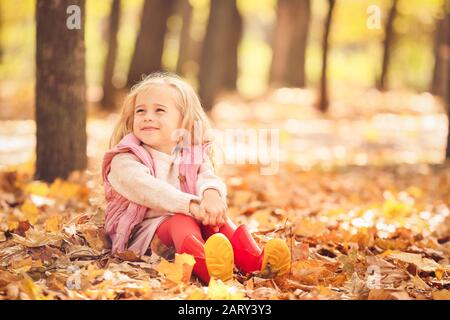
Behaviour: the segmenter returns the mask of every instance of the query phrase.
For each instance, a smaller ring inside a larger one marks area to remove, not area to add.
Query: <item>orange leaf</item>
[[[156,268],[157,271],[166,276],[166,278],[178,284],[182,282],[186,283],[189,282],[194,264],[195,264],[195,259],[189,254],[184,253],[182,254],[176,254],[174,263],[169,262],[163,258],[159,265]]]

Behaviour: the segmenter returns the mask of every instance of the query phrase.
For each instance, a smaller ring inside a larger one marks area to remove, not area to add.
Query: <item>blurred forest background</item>
[[[448,130],[445,101],[448,97],[448,14],[445,0],[321,1],[267,0],[209,1],[205,0],[123,1],[85,1],[85,33],[82,42],[85,46],[85,74],[86,98],[81,104],[92,115],[99,115],[88,120],[88,130],[98,130],[87,144],[108,136],[125,93],[145,74],[159,70],[168,70],[183,76],[197,89],[204,105],[218,128],[248,125],[281,128],[282,158],[309,168],[313,163],[344,164],[422,162],[441,163],[445,157]],[[36,92],[36,3],[32,0],[15,1],[1,0],[0,14],[0,119],[17,120],[34,119]],[[4,123],[1,135],[0,164],[11,164],[30,157],[34,148],[32,140],[35,130],[33,122]],[[62,49],[65,45],[65,29],[53,35]],[[41,15],[44,20],[58,21],[48,12]],[[12,126],[18,129],[16,140],[11,140]],[[103,143],[87,148],[92,155]],[[110,121],[89,124],[106,116]],[[80,67],[72,63],[64,67],[75,69]],[[367,150],[355,150],[356,145],[361,145]],[[398,129],[405,133],[398,136]]]
[[[330,86],[338,86],[338,90],[349,89],[366,89],[375,87],[375,81],[380,75],[383,57],[383,45],[387,16],[393,3],[391,0],[375,1],[344,0],[335,4],[330,36],[329,76]],[[407,89],[417,92],[430,92],[435,58],[435,37],[440,21],[444,16],[444,0],[415,0],[409,1],[399,0],[397,6],[397,11],[392,28],[395,35],[389,66],[389,89]],[[24,0],[20,2],[1,0],[1,26],[2,62],[0,72],[3,87],[2,106],[2,118],[32,118],[33,95],[35,72],[35,0]],[[150,5],[151,1],[138,0],[116,1],[120,8],[113,7],[113,1],[88,1],[86,3],[86,64],[89,101],[95,102],[101,100],[104,71],[108,47],[115,35],[108,36],[112,7],[117,11],[118,26],[112,30],[117,33],[117,52],[112,76],[114,87],[123,88],[127,83],[131,61],[136,45],[136,37],[139,30],[144,2]],[[228,10],[237,10],[238,22],[217,20],[225,30],[232,32],[228,27],[241,25],[242,32],[237,49],[238,65],[237,90],[246,98],[258,97],[268,90],[277,22],[277,0],[242,0],[233,2],[237,7],[223,8],[220,13],[225,16]],[[207,27],[210,4],[208,0],[172,1],[162,1],[168,12],[157,11],[157,15],[168,28],[158,29],[158,41],[163,41],[161,68],[182,74],[197,88],[201,59],[201,51]],[[305,1],[305,22],[296,14],[292,20],[286,13],[279,13],[285,24],[297,23],[298,46],[302,45],[301,32],[306,33],[305,64],[304,80],[292,84],[313,89],[319,87],[321,71],[321,56],[323,32],[329,1],[314,1]],[[375,4],[381,9],[381,28],[367,28],[367,21],[372,12],[367,9]],[[9,108],[5,101],[11,92],[21,92],[18,96],[29,103],[17,103],[22,108]],[[280,33],[278,41],[290,43],[289,33]],[[295,1],[279,1],[286,6],[291,5],[291,12],[295,13]],[[306,30],[302,30],[300,23],[304,23]]]

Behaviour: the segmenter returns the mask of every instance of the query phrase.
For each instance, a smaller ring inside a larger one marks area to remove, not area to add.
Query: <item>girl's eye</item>
[[[165,112],[165,110],[161,108],[156,109],[156,112],[161,112],[159,111]]]
[[[137,109],[136,112],[137,113],[143,112],[145,110],[143,109]]]

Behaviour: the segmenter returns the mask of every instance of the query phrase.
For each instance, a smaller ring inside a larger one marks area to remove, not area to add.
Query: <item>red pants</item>
[[[156,232],[157,235],[165,245],[175,247],[176,252],[179,252],[186,237],[190,235],[194,235],[203,244],[212,234],[217,233],[209,226],[205,226],[203,225],[192,217],[182,214],[176,214],[161,223]],[[236,225],[228,218],[226,223],[219,230],[219,232],[224,234],[230,240],[236,229]]]
[[[156,232],[156,234],[166,246],[174,246],[177,253],[188,253],[193,255],[196,261],[193,272],[207,284],[209,281],[209,277],[204,260],[204,254],[203,245],[208,238],[216,232],[209,226],[205,226],[190,216],[182,214],[176,214],[161,223]],[[219,232],[225,235],[230,241],[233,247],[235,264],[243,272],[248,273],[259,270],[262,262],[262,251],[243,224],[238,228],[228,217],[226,223],[220,227]]]

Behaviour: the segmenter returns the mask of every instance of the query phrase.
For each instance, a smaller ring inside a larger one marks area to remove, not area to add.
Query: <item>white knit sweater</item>
[[[201,200],[203,192],[208,188],[216,189],[225,200],[227,193],[226,186],[222,180],[216,175],[208,157],[200,167],[196,186],[197,195],[193,195],[180,190],[179,175],[178,154],[170,155],[156,150],[143,144],[146,150],[151,154],[154,164],[155,176],[151,175],[149,169],[130,153],[122,153],[114,156],[111,163],[111,169],[108,175],[108,180],[115,191],[129,200],[149,208],[146,214],[146,219],[137,228],[131,240],[129,248],[133,251],[133,247],[142,246],[142,240],[148,248],[155,232],[161,222],[174,213],[181,213],[189,215],[189,204],[192,199]]]

